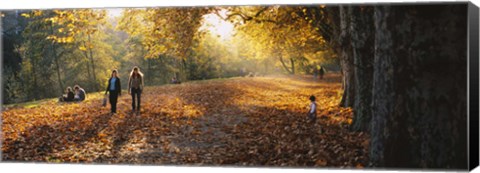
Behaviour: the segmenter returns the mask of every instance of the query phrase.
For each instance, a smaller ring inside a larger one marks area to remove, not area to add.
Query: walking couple
[[[128,92],[132,97],[132,113],[140,113],[141,94],[143,90],[144,85],[143,74],[137,66],[135,66],[132,70],[129,77],[128,82]],[[110,79],[108,80],[108,84],[106,89],[105,94],[109,93],[109,100],[111,107],[111,113],[114,114],[117,112],[117,104],[118,96],[121,96],[121,84],[120,79],[118,76],[118,71],[113,69]]]

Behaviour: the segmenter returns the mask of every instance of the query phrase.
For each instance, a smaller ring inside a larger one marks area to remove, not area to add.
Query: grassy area
[[[3,105],[3,107],[8,109],[11,108],[33,108],[46,103],[51,103],[59,100],[57,99],[59,98],[46,98],[48,99],[44,99],[33,101],[20,103],[16,103],[12,104]]]
[[[3,108],[7,109],[14,108],[34,108],[41,105],[50,104],[57,104],[59,99],[58,97],[56,98],[49,98],[38,100],[20,103],[18,103],[3,105]],[[90,102],[104,97],[104,95],[105,91],[97,91],[99,92],[88,93],[87,91],[87,97],[85,101],[83,102]],[[127,90],[122,90],[122,93],[127,93]]]
[[[41,105],[48,104],[56,104],[58,101],[58,97],[56,98],[47,98],[39,100],[32,101],[26,102],[9,104],[3,105],[4,110],[5,109],[16,108],[33,108]],[[230,78],[219,78],[204,80],[196,80],[184,82],[184,83],[195,84],[199,84],[212,82],[229,80],[237,78],[243,78],[241,77],[232,77]],[[103,90],[98,92],[88,93],[87,91],[87,98],[84,102],[90,102],[104,97],[105,90],[104,92]],[[146,86],[146,88],[156,87],[161,86],[174,86],[178,84],[163,84],[165,85],[151,86]],[[126,90],[122,90],[122,93],[126,94],[129,92]]]

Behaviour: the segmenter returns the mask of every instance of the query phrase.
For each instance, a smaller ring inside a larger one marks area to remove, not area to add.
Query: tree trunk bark
[[[354,76],[354,71],[353,62],[352,51],[349,27],[350,20],[350,16],[348,14],[348,7],[344,6],[340,6],[339,10],[340,14],[340,37],[339,35],[338,40],[340,47],[340,55],[343,77],[343,94],[342,99],[339,106],[346,107],[350,107],[354,106],[355,85]]]
[[[87,52],[82,50],[81,50],[83,53],[87,62],[86,63],[88,78],[91,78],[92,76],[91,70],[90,67],[90,59]],[[84,47],[88,47],[87,46],[85,42],[84,40],[83,43]],[[89,85],[91,87],[92,87],[90,83]]]
[[[374,45],[374,39],[375,35],[374,30],[373,16],[374,8],[371,6],[353,6],[349,8],[350,23],[351,43],[353,52],[355,81],[354,110],[353,108],[354,115],[351,130],[356,131],[369,131],[369,127],[371,118],[371,99],[372,95],[373,73]]]
[[[418,168],[444,168],[467,169],[467,131],[466,127],[467,105],[466,101],[467,87],[467,54],[467,33],[467,5],[389,6],[375,6],[375,15],[376,44],[374,64],[373,104],[370,156],[372,166],[387,167]]]
[[[35,100],[39,98],[38,92],[36,90],[39,88],[38,85],[37,75],[36,64],[35,58],[30,53],[30,55],[32,59],[32,74],[34,83],[33,86],[34,86],[33,91],[31,91],[33,95],[33,97]]]
[[[30,89],[28,92],[32,94],[29,96],[33,96],[34,101],[35,100],[39,98],[38,92],[36,91],[38,88],[37,74],[36,65],[36,60],[33,54],[34,51],[30,49],[33,49],[33,45],[34,45],[32,41],[30,41],[29,44],[29,51],[27,52],[26,53],[30,59],[32,67],[32,74],[31,74],[33,78],[33,90]],[[28,37],[29,40],[32,40],[32,34],[30,33]]]
[[[91,73],[90,66],[88,60],[89,62],[88,57],[89,56],[86,56],[86,52],[84,53],[86,57],[87,59],[86,58],[87,61],[85,65],[86,65],[87,69],[87,75],[88,75],[87,79],[89,79],[91,77]]]
[[[293,58],[290,58],[291,68],[291,74],[294,75],[295,73],[295,62]]]
[[[57,76],[57,78],[59,85],[59,89],[60,93],[58,94],[62,95],[65,88],[64,89],[63,83],[61,78],[59,62],[58,63],[58,58],[56,50],[55,43],[51,43],[50,47],[51,47],[52,54],[54,59]],[[53,27],[51,24],[50,29],[50,34],[53,34]]]
[[[184,81],[185,80],[186,81],[188,80],[188,76],[189,76],[187,67],[188,65],[186,60],[184,59],[186,58],[182,58],[182,70],[185,77]]]
[[[90,60],[91,63],[93,76],[94,84],[93,83],[94,89],[95,91],[99,91],[99,85],[98,85],[99,83],[96,78],[95,66],[95,62],[93,56],[93,51],[91,47],[90,48],[90,44],[88,48],[89,52]],[[92,41],[91,43],[91,38],[90,34],[87,35],[88,41],[91,45]]]
[[[152,80],[152,75],[151,77],[152,72],[151,65],[151,58],[148,58],[147,61],[147,75],[146,73],[147,78],[146,76],[147,79],[145,83],[148,85],[152,84],[150,83]]]
[[[283,59],[282,55],[279,55],[279,59],[283,67],[288,73],[292,74],[292,70],[291,72],[290,70],[285,63]]]
[[[52,43],[52,49],[53,53],[52,51],[55,61],[53,62],[55,62],[57,77],[57,79],[59,83],[60,90],[58,91],[63,91],[65,89],[63,85],[63,83],[61,77],[60,70],[60,66],[58,60],[56,49],[54,43]],[[62,94],[63,94],[63,92],[59,93]]]

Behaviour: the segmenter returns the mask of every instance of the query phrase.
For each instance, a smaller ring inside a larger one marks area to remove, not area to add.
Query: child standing
[[[316,112],[316,108],[317,106],[315,100],[316,100],[315,96],[311,95],[313,96],[310,96],[309,100],[311,101],[310,105],[310,109],[308,113],[308,117],[311,121],[315,122],[317,116]]]

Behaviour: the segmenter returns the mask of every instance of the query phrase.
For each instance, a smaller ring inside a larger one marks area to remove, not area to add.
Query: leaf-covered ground
[[[341,85],[339,76],[333,74],[321,81],[316,81],[309,76],[288,77],[284,76],[247,78],[242,77],[192,82],[175,85],[169,85],[145,88],[142,98],[142,109],[139,115],[131,114],[130,96],[125,91],[119,99],[118,114],[109,115],[109,106],[101,107],[101,94],[92,94],[85,102],[77,104],[59,103],[51,100],[37,106],[28,108],[7,108],[2,114],[2,160],[7,161],[62,162],[172,165],[176,164],[197,165],[278,166],[301,167],[309,166],[322,167],[360,167],[367,163],[368,143],[369,137],[364,133],[349,132],[348,126],[351,122],[352,114],[351,109],[337,107],[341,97]],[[306,117],[309,103],[308,97],[313,94],[317,97],[318,111],[317,123],[310,123]]]

